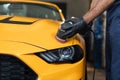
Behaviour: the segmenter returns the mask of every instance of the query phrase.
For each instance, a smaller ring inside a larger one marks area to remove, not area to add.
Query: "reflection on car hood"
[[[41,47],[42,47],[49,50],[50,49],[51,49],[67,46],[72,44],[72,41],[69,41],[63,44],[63,43],[58,42],[55,38],[56,33],[61,22],[59,21],[55,21],[47,19],[28,18],[20,17],[14,17],[2,16],[4,17],[0,17],[0,38],[1,36],[0,40],[2,45],[0,47],[1,48],[3,49],[3,47],[8,47],[8,51],[10,48],[14,53],[14,51],[19,52],[19,51],[21,47],[22,52],[25,51],[24,53],[36,52],[40,51],[44,51],[44,49],[38,48]],[[25,45],[29,45],[30,46],[35,48],[33,48],[25,47]],[[12,45],[10,46],[5,46],[7,45]],[[22,48],[22,47],[25,49],[24,51]],[[39,47],[35,47],[38,46],[39,46]],[[15,46],[15,50],[14,48]],[[36,46],[33,46],[34,45]]]

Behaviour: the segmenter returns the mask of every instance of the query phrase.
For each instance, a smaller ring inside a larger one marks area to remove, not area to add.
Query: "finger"
[[[61,29],[66,30],[68,30],[72,28],[73,26],[73,25],[69,23],[65,23],[61,25]]]
[[[74,36],[75,34],[75,32],[71,30],[68,31],[63,34],[63,37],[67,39],[68,38],[70,38]]]

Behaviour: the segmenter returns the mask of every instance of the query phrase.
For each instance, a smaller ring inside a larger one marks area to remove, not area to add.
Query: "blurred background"
[[[63,13],[64,13],[65,17],[66,18],[70,18],[72,16],[76,17],[80,17],[84,15],[83,14],[89,9],[90,0],[43,0],[41,1],[46,1],[51,2],[56,4],[61,8]]]

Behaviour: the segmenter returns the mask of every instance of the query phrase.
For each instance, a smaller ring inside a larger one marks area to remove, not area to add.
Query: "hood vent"
[[[11,21],[10,19],[14,17],[9,17],[7,18],[6,18],[2,20],[0,20],[0,23],[8,23],[13,24],[17,24],[30,25],[32,24],[36,21],[32,22],[28,22],[16,21]]]

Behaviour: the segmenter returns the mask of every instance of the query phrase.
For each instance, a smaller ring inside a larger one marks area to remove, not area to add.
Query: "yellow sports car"
[[[0,0],[0,80],[85,80],[85,52],[84,39],[79,35],[77,35],[73,38],[64,43],[58,42],[55,38],[57,31],[60,25],[64,20],[63,14],[57,5],[51,3],[39,1],[37,0]]]

